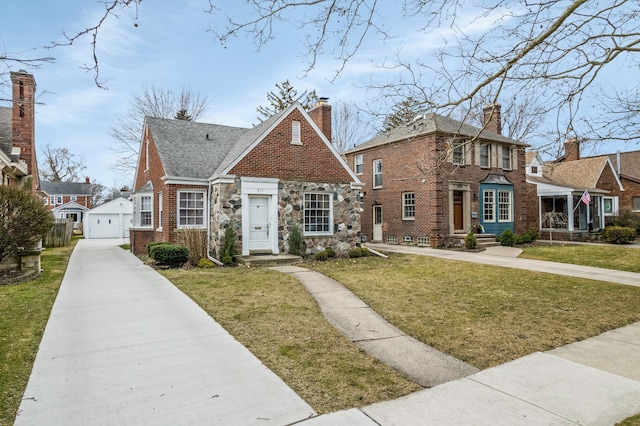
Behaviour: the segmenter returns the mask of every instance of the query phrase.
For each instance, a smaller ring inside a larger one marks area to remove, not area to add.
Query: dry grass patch
[[[523,248],[523,252],[520,257],[529,259],[542,260],[596,267],[618,270],[632,272],[640,272],[640,249],[622,247],[602,244],[604,245],[564,245],[542,246],[540,245]]]
[[[373,258],[347,259],[309,264],[310,267],[343,283],[385,318],[408,334],[440,350],[480,368],[492,367],[536,351],[542,351],[587,338],[640,320],[640,288],[581,279],[421,256],[401,255],[390,255],[389,259]]]
[[[394,370],[369,356],[348,340],[325,320],[313,299],[299,282],[288,275],[265,269],[221,268],[203,270],[170,270],[160,272],[203,308],[239,341],[280,377],[319,413],[327,413],[399,397],[420,388],[416,384],[407,380]]]

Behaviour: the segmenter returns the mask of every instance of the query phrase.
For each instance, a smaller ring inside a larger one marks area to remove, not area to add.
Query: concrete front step
[[[479,247],[487,247],[498,246],[501,244],[496,241],[496,234],[474,234],[476,238],[478,248]],[[468,234],[455,234],[450,236],[453,237],[458,238],[463,241]]]
[[[247,256],[236,256],[237,263],[249,266],[269,266],[292,265],[296,263],[302,262],[302,257],[289,254],[254,254]]]

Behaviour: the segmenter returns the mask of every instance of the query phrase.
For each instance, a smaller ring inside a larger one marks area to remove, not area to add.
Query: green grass
[[[640,426],[640,414],[639,414],[632,417],[628,418],[623,421],[616,424],[616,426]]]
[[[433,258],[425,256],[390,255],[389,259],[376,258],[344,259],[332,262],[320,262],[309,264],[311,268],[330,276],[344,284],[381,315],[408,334],[434,347],[480,368],[492,367],[537,351],[542,351],[587,338],[640,320],[640,288],[549,274]]]
[[[32,281],[14,285],[0,287],[0,354],[0,425],[12,425],[24,392],[42,336],[71,254],[77,241],[74,237],[70,246],[44,250],[41,256],[41,261],[43,272],[39,277]]]
[[[523,252],[519,257],[538,260],[545,260],[557,262],[589,266],[640,273],[640,249],[622,247],[602,244],[604,245],[567,245],[539,246],[524,247]]]
[[[384,400],[393,399],[419,389],[418,385],[406,379],[394,370],[368,355],[347,339],[325,320],[314,300],[297,280],[288,275],[261,268],[218,268],[214,269],[169,270],[160,272],[190,297],[282,379],[320,414],[361,406]]]

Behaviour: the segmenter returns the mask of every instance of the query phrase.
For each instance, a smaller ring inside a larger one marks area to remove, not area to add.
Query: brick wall
[[[636,180],[628,179],[622,176],[621,179],[624,189],[620,194],[619,205],[620,209],[628,209],[633,210],[633,197],[640,197],[640,183]]]
[[[295,110],[287,117],[229,172],[238,176],[271,177],[286,180],[311,181],[334,183],[350,182],[353,180],[331,151],[313,129],[312,126],[298,110]],[[301,145],[291,144],[292,136],[292,121],[299,121],[301,126]]]
[[[20,147],[20,159],[24,161],[27,165],[29,175],[33,176],[32,183],[32,189],[34,192],[38,185],[37,160],[35,144],[35,100],[36,84],[33,75],[21,70],[17,72],[11,72],[13,108],[12,113],[13,146]]]

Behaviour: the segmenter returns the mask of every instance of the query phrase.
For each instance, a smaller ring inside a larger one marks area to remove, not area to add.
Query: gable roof
[[[133,202],[122,197],[119,197],[114,199],[89,210],[86,214],[97,213],[109,213],[122,212],[129,213],[133,212]]]
[[[620,174],[628,177],[635,178],[634,180],[640,179],[640,151],[630,151],[626,152],[620,152]],[[614,154],[607,154],[613,166],[616,173],[618,169],[618,153]]]
[[[89,208],[79,204],[73,201],[69,201],[69,202],[63,204],[55,207],[51,210],[54,212],[65,211],[73,211],[80,210],[84,212],[89,211]]]
[[[545,183],[577,188],[591,189],[595,189],[598,181],[605,167],[612,167],[608,157],[606,156],[600,156],[571,161],[567,161],[558,163],[550,162],[546,163],[543,167],[543,175]],[[621,187],[619,180],[618,183]]]
[[[344,153],[347,154],[415,137],[436,133],[443,133],[456,136],[471,137],[477,137],[483,140],[500,142],[525,147],[530,145],[509,138],[487,130],[481,130],[480,128],[434,113],[429,114],[419,117],[409,123],[404,124],[381,134],[368,141],[353,148]]]
[[[188,177],[205,180],[209,178],[241,136],[250,129],[183,120],[146,117],[145,122],[150,130],[159,155],[167,176],[180,177]]]
[[[58,182],[40,181],[40,190],[41,190],[49,195],[83,195],[91,196],[91,184],[75,182]]]

